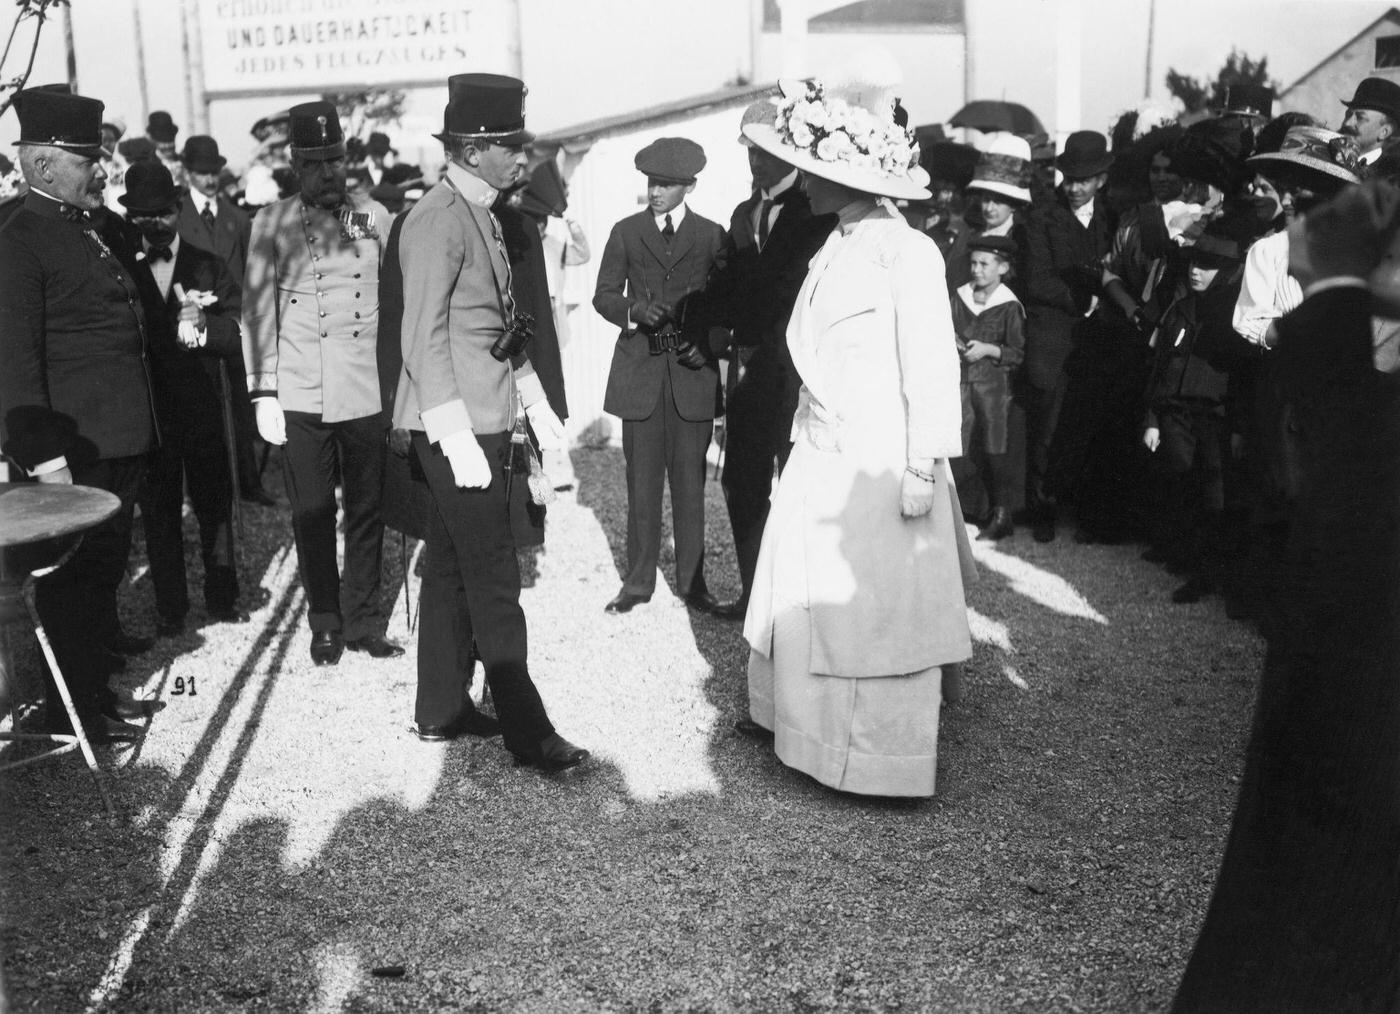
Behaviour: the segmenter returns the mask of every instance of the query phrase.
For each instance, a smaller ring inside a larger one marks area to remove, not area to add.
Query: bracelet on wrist
[[[910,465],[907,465],[905,471],[910,474],[919,479],[931,483],[935,482],[935,478],[934,474],[917,469]]]

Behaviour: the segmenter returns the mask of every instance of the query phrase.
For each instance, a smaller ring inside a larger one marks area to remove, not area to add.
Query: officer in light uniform
[[[262,209],[254,219],[244,282],[243,319],[244,353],[260,436],[269,443],[285,444],[283,462],[301,578],[308,598],[312,661],[319,665],[335,665],[344,647],[380,658],[401,654],[403,649],[384,638],[379,596],[383,526],[378,514],[385,445],[376,357],[379,264],[392,220],[383,206],[362,195],[346,195],[346,142],[333,104],[313,101],[290,110],[290,147],[301,192]],[[343,582],[337,567],[335,483],[343,484],[345,519],[345,568]]]

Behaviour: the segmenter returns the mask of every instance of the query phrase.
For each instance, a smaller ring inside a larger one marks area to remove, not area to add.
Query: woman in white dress
[[[961,454],[959,369],[941,256],[933,240],[911,228],[886,198],[924,199],[928,194],[911,134],[894,124],[892,92],[871,82],[813,83],[776,105],[774,124],[748,124],[742,129],[754,144],[800,169],[815,214],[837,213],[840,224],[813,260],[791,317],[786,339],[803,384],[793,427],[794,448],[772,502],[743,633],[751,647],[748,677],[752,721],[774,733],[775,752],[783,762],[841,791],[882,796],[932,796],[935,784],[941,669],[967,659],[971,648],[963,585],[974,576],[968,541],[946,459]]]

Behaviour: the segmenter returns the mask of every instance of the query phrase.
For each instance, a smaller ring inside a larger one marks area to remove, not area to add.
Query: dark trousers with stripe
[[[528,670],[526,621],[520,602],[521,581],[504,470],[498,464],[510,434],[476,435],[484,454],[496,469],[491,484],[484,489],[459,489],[446,456],[420,432],[413,433],[413,448],[427,481],[435,506],[429,517],[423,565],[415,720],[422,726],[448,726],[469,706],[465,692],[473,656],[482,660],[507,750],[521,757],[534,757],[542,740],[555,731]],[[510,485],[509,497],[529,496],[524,475],[516,475]]]
[[[283,455],[286,490],[290,501],[300,576],[307,596],[310,628],[314,632],[341,630],[348,640],[382,633],[384,622],[379,601],[382,556],[383,526],[379,512],[385,452],[385,423],[381,413],[353,420],[325,423],[318,414],[286,411],[287,441]],[[337,566],[335,489],[338,479],[342,486],[344,506],[344,574]]]

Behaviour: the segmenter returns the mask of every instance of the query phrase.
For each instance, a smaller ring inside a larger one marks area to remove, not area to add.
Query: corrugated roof
[[[776,81],[763,84],[727,87],[715,91],[551,131],[537,136],[535,144],[569,147],[584,141],[591,141],[616,133],[634,130],[651,124],[673,120],[689,115],[714,109],[724,109],[747,105],[763,96],[776,93]]]

